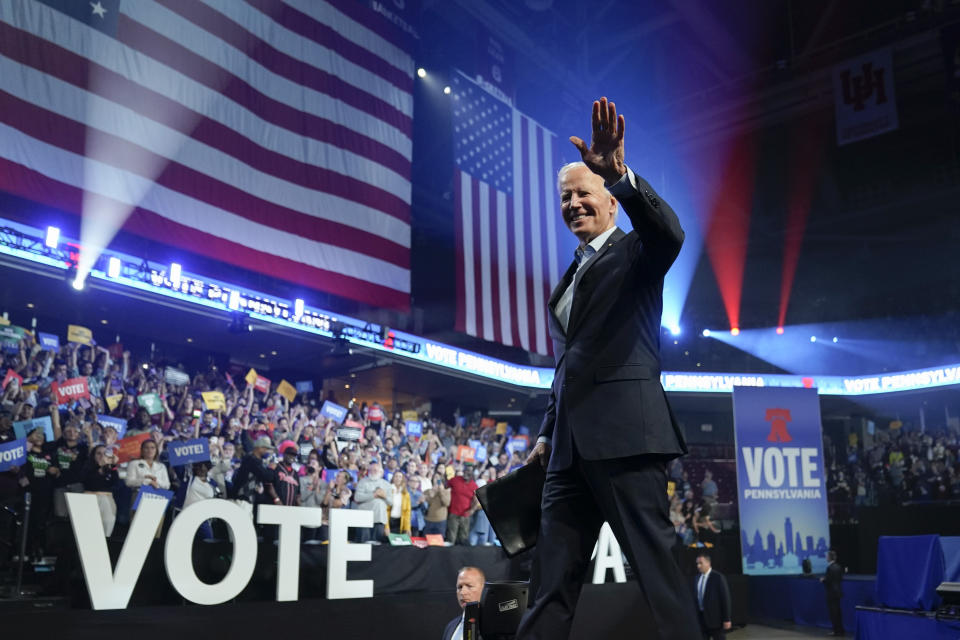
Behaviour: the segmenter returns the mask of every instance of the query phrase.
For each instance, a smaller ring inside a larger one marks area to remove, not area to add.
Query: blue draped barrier
[[[936,587],[943,581],[945,568],[944,554],[939,535],[917,536],[883,536],[879,538],[876,587],[876,601],[880,606],[897,609],[931,611],[937,606]]]
[[[857,609],[855,640],[903,640],[907,639],[938,640],[956,640],[960,635],[960,622],[938,620],[931,614],[921,614],[902,611],[881,611],[866,609]]]
[[[788,620],[800,625],[831,628],[826,602],[824,585],[818,580],[819,576],[808,577],[794,576],[751,576],[749,580],[750,594],[750,619],[771,619]],[[874,605],[875,582],[872,576],[845,576],[843,584],[844,595],[841,605],[845,629],[855,629],[856,607]]]
[[[945,562],[945,568],[944,581],[953,582],[960,582],[960,536],[948,537],[941,536],[940,540]]]

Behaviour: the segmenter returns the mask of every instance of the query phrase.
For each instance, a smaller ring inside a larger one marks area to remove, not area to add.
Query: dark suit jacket
[[[660,383],[660,330],[664,276],[679,252],[685,235],[673,210],[657,196],[648,183],[637,177],[638,192],[619,200],[635,229],[628,234],[617,228],[606,243],[578,273],[573,262],[549,299],[550,330],[557,365],[548,407],[538,435],[551,438],[552,452],[548,470],[565,470],[571,463],[574,442],[581,457],[590,461],[646,454],[683,455],[687,448]],[[555,313],[556,304],[576,273],[577,281],[566,333]]]
[[[452,638],[453,634],[456,629],[462,618],[462,615],[451,620],[445,628],[443,633],[442,640],[449,640]]]
[[[725,577],[717,571],[712,569],[707,579],[704,591],[703,604],[703,611],[704,623],[708,629],[722,629],[723,623],[731,620],[731,600],[727,583]],[[694,579],[694,594],[696,600],[696,590],[699,582],[700,574]]]
[[[832,562],[827,567],[824,581],[828,599],[834,599],[838,600],[842,599],[842,584],[844,572],[842,566],[836,562]]]

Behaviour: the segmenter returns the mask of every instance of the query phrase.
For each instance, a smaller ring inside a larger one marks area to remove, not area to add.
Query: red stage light
[[[756,144],[752,136],[744,135],[734,141],[729,149],[721,156],[723,165],[714,182],[716,186],[710,206],[710,216],[705,236],[705,247],[714,272],[730,326],[738,327],[751,212],[754,192]]]
[[[732,327],[730,331],[731,335],[736,336],[738,336],[741,330],[737,327]]]
[[[792,130],[792,154],[789,179],[787,211],[787,217],[784,238],[782,275],[778,322],[780,328],[785,323],[787,310],[800,255],[801,248],[817,180],[821,167],[821,158],[824,148],[823,131],[812,126],[798,126]]]
[[[779,325],[776,329],[776,333],[779,335],[783,335],[784,333],[784,327],[780,326]]]

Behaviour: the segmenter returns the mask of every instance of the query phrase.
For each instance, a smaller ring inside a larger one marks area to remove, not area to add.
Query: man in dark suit
[[[637,629],[644,637],[683,640],[698,638],[693,598],[671,552],[676,537],[668,515],[665,464],[687,450],[660,383],[659,341],[664,276],[679,252],[684,235],[676,215],[645,181],[624,164],[624,117],[617,115],[614,104],[603,98],[593,104],[591,147],[578,137],[570,137],[584,161],[561,168],[559,179],[562,220],[581,242],[576,257],[549,300],[550,326],[557,366],[548,406],[536,444],[526,462],[543,464],[547,471],[541,504],[542,513],[532,580],[533,603],[518,628],[518,640],[560,640],[568,637],[587,566],[602,523],[608,521],[634,571],[654,618],[654,629]],[[634,230],[626,234],[615,225],[618,200],[631,220]]]
[[[827,555],[828,563],[825,575],[820,581],[825,584],[827,604],[833,630],[830,635],[837,636],[843,636],[845,632],[843,627],[841,601],[843,596],[842,587],[844,569],[837,561],[836,551],[830,550]]]
[[[466,608],[467,604],[480,601],[485,581],[485,573],[477,567],[468,566],[462,568],[458,573],[456,587],[457,599],[462,611]],[[460,615],[451,620],[444,629],[442,640],[463,640],[464,612]]]
[[[731,600],[728,586],[725,577],[719,572],[712,569],[712,562],[709,553],[703,551],[697,554],[696,563],[698,575],[694,582],[694,590],[698,608],[698,616],[704,640],[725,640],[726,632],[731,629]]]

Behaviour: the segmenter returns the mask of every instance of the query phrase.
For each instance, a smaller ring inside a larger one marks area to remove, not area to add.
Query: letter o
[[[167,576],[172,585],[181,596],[194,603],[208,605],[219,604],[234,598],[246,587],[254,572],[257,555],[257,545],[256,534],[250,514],[231,501],[219,499],[210,499],[198,502],[185,509],[174,519],[169,531],[164,552],[164,557]],[[222,519],[233,533],[233,558],[229,571],[221,582],[214,584],[203,583],[196,575],[192,562],[192,545],[196,531],[203,522],[211,518]]]
[[[764,476],[767,484],[771,487],[778,487],[782,486],[785,478],[785,467],[783,455],[779,448],[771,447],[766,449],[764,456]]]

